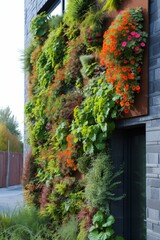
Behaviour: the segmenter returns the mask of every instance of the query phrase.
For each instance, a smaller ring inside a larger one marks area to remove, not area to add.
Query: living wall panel
[[[148,42],[147,45],[145,48],[143,64],[142,68],[141,79],[140,84],[141,90],[139,94],[136,94],[135,101],[133,108],[131,110],[130,114],[125,115],[125,118],[137,117],[138,116],[147,115],[148,113],[148,66],[148,44],[149,46]],[[129,8],[141,7],[143,8],[144,18],[144,31],[149,32],[149,1],[147,0],[140,1],[138,0],[123,0],[121,5],[120,6],[119,11]],[[110,18],[110,23],[116,17],[119,12],[113,12],[109,14]]]

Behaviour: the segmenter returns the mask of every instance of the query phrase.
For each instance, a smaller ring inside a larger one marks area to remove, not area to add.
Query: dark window
[[[38,14],[45,11],[46,12],[53,15],[62,15],[64,12],[66,8],[67,4],[67,0],[48,0],[43,6],[38,13]]]
[[[112,150],[113,161],[117,166],[124,162],[124,171],[121,188],[118,191],[127,195],[122,201],[112,204],[112,212],[115,216],[117,220],[116,228],[118,232],[122,235],[128,240],[146,240],[146,228],[145,224],[146,214],[146,164],[145,134],[145,130],[144,126],[126,130],[121,130],[117,131],[113,137],[111,146]]]

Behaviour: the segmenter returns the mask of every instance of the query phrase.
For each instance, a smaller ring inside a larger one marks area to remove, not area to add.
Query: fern
[[[60,25],[62,21],[62,16],[56,15],[57,16],[52,16],[49,20],[49,27],[50,31],[51,31],[58,28]]]
[[[68,3],[66,10],[66,12],[64,16],[64,22],[69,26],[73,25],[72,26],[76,23],[79,23],[84,19],[85,15],[88,11],[91,6],[95,4],[95,1],[91,0],[69,0]]]
[[[118,7],[118,4],[122,1],[120,0],[106,0],[108,1],[104,4],[103,9],[103,11],[109,11],[107,12],[116,11]],[[100,2],[104,2],[104,0],[100,0]]]
[[[90,204],[94,207],[104,211],[109,214],[109,202],[112,200],[119,200],[123,198],[123,196],[119,196],[119,197],[115,196],[114,190],[118,187],[121,182],[116,179],[123,173],[122,169],[115,173],[114,174],[113,169],[109,154],[101,153],[93,160],[92,167],[86,176],[86,187],[85,192],[86,198]]]

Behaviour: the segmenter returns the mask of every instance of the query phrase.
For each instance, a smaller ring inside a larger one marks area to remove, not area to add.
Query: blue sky
[[[24,0],[6,0],[4,1],[0,1],[0,7],[1,11],[0,18],[0,28],[1,32],[0,37],[0,93],[0,108],[4,108],[9,106],[12,112],[16,118],[19,124],[19,128],[23,136],[24,106],[24,75],[22,67],[22,64],[20,60],[24,47]]]

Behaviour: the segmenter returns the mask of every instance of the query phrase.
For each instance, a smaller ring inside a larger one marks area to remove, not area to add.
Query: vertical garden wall
[[[38,14],[32,21],[30,30],[32,38],[24,54],[24,66],[28,74],[28,100],[25,108],[31,152],[26,159],[26,165],[23,176],[24,192],[26,203],[36,205],[40,210],[41,214],[49,216],[54,225],[57,238],[66,239],[65,229],[71,229],[69,239],[123,239],[114,233],[113,226],[116,219],[111,215],[110,206],[111,201],[119,201],[126,196],[115,194],[115,190],[121,183],[119,179],[123,172],[122,167],[115,169],[110,156],[109,141],[115,128],[117,119],[129,117],[138,114],[147,114],[147,103],[140,110],[139,105],[146,100],[146,79],[143,74],[144,70],[144,54],[147,42],[147,34],[144,28],[146,17],[146,9],[139,4],[133,6],[131,1],[127,1],[128,6],[122,1],[69,1],[64,17],[57,16],[51,17],[45,13]],[[118,11],[113,17],[112,11]]]

